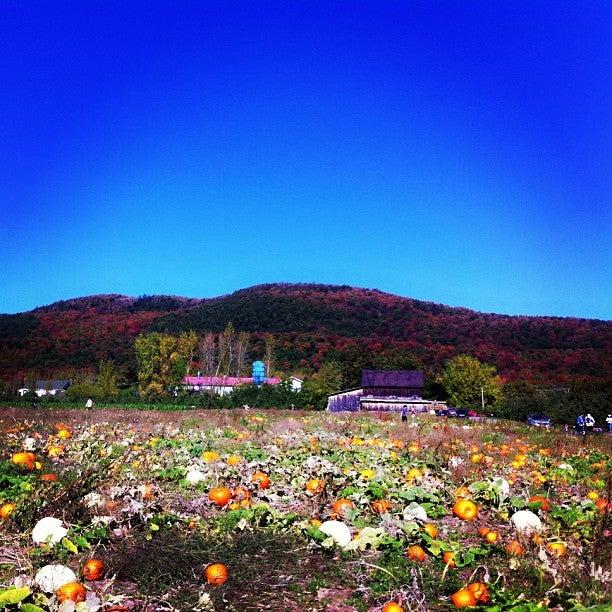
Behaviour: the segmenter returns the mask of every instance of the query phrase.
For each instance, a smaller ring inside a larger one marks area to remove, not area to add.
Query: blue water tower
[[[252,374],[255,385],[260,385],[266,382],[265,365],[263,361],[255,361],[252,365]]]

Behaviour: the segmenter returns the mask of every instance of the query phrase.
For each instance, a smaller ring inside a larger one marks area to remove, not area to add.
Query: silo
[[[252,376],[255,384],[260,385],[266,382],[265,365],[263,361],[255,361],[252,365]]]

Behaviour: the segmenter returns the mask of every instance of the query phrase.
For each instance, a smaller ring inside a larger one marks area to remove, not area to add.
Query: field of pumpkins
[[[387,414],[338,414],[240,410],[142,414],[127,411],[39,412],[36,419],[6,410],[0,416],[0,610],[105,612],[175,610],[198,611],[249,610],[350,612],[354,611],[389,612],[467,608],[524,612],[540,610],[611,610],[612,595],[612,525],[610,437],[578,438],[561,432],[535,430],[505,421],[456,422],[425,416],[406,424]]]

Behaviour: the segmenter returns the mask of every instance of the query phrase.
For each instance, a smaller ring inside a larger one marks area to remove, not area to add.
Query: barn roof
[[[71,384],[71,380],[36,380],[35,385],[36,389],[55,390],[55,391],[67,389]]]
[[[422,371],[416,370],[362,370],[362,386],[367,387],[423,387],[424,379]]]

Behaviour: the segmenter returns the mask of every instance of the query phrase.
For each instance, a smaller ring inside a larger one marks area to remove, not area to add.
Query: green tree
[[[266,376],[271,378],[273,369],[274,363],[275,341],[274,336],[269,333],[265,335],[264,341],[265,345],[264,352],[264,360],[266,371]]]
[[[177,363],[177,375],[180,377],[190,374],[192,364],[197,353],[199,340],[195,331],[187,331],[180,334],[177,340],[177,349],[180,357]]]
[[[496,373],[495,367],[481,362],[477,359],[468,355],[459,355],[448,362],[442,376],[441,381],[452,405],[463,407],[476,407],[481,405],[481,394],[484,393],[485,404],[494,405],[502,398],[502,385],[500,377]]]
[[[111,360],[104,360],[100,362],[97,380],[98,396],[104,398],[113,398],[118,394],[117,379],[117,374],[114,362]]]
[[[100,390],[98,386],[87,380],[83,379],[77,381],[68,388],[66,392],[66,397],[70,402],[83,401],[89,398],[98,399],[99,397]]]
[[[305,381],[299,394],[300,404],[306,408],[323,409],[327,402],[327,398],[329,394],[339,391],[343,388],[343,374],[341,365],[335,361],[330,361],[323,364],[321,367],[312,377]]]
[[[140,334],[135,341],[135,348],[138,365],[138,372],[139,390],[142,396],[155,395],[166,395],[172,385],[180,381],[180,366],[179,362],[181,357],[178,350],[176,337],[166,334],[155,332],[148,334]]]

